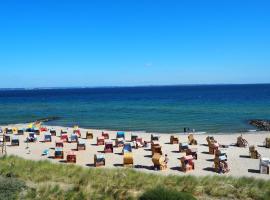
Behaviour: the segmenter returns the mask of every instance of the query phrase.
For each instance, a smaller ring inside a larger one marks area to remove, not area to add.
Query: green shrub
[[[17,199],[19,194],[25,187],[25,183],[15,178],[5,177],[0,176],[0,199],[3,200],[13,200]]]
[[[159,186],[151,190],[146,191],[139,199],[140,200],[196,200],[193,196],[188,193],[180,192],[179,192],[175,190],[168,189]]]

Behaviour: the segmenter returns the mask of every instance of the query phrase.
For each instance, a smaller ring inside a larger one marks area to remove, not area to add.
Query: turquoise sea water
[[[28,122],[41,118],[53,116],[59,117],[59,120],[48,122],[52,125],[56,125],[71,126],[78,123],[81,127],[120,130],[129,130],[167,133],[176,132],[176,133],[183,132],[184,127],[194,128],[198,131],[205,131],[214,133],[219,132],[231,132],[244,131],[255,128],[248,125],[248,119],[270,119],[270,85],[267,84],[263,85],[219,85],[197,86],[171,86],[149,87],[104,88],[66,89],[47,89],[25,90],[0,90],[0,124],[4,124]]]

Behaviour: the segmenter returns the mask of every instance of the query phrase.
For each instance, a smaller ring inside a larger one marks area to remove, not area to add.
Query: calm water
[[[36,90],[0,90],[0,124],[28,122],[41,118],[52,116],[60,117],[60,119],[49,123],[52,125],[59,125],[70,126],[77,124],[82,127],[101,128],[123,130],[141,130],[166,133],[167,132],[183,132],[184,127],[194,128],[198,131],[217,132],[231,132],[242,131],[255,128],[248,126],[247,120],[257,118],[270,119],[270,85],[214,85],[212,86],[185,86],[151,87],[111,88],[66,89]]]

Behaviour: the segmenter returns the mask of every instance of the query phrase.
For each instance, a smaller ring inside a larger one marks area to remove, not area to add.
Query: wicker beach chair
[[[104,153],[113,153],[114,152],[113,149],[113,142],[109,141],[111,142],[105,142],[104,151]]]
[[[78,141],[78,135],[74,133],[72,134],[71,135],[69,139],[69,142],[72,143],[77,143]]]
[[[261,158],[260,161],[260,173],[263,174],[268,174],[269,176],[270,172],[270,159],[268,158]]]
[[[252,146],[249,146],[249,153],[251,158],[254,159],[260,159],[261,157],[261,156],[256,149],[254,145],[250,145]]]
[[[158,146],[153,146],[152,152],[152,156],[156,153],[158,153],[162,155],[162,148],[159,144]]]
[[[76,163],[76,154],[72,151],[71,151],[67,153],[67,157],[66,162],[69,163]]]
[[[178,144],[179,142],[179,138],[174,136],[175,135],[171,135],[170,138],[170,144]]]
[[[123,156],[123,166],[126,167],[133,167],[133,154],[130,152],[125,152]]]
[[[265,146],[266,148],[270,148],[270,137],[268,138],[266,138],[265,141]]]
[[[213,138],[215,137],[209,136],[206,138],[208,144],[209,150],[209,154],[215,155],[213,154],[215,154],[215,150],[216,152],[219,148],[219,145],[215,139]]]
[[[229,171],[229,169],[227,159],[227,155],[225,155],[221,153],[217,153],[215,154],[214,163],[214,168],[217,173],[228,173]]]
[[[195,139],[194,138],[193,134],[192,134],[188,135],[189,146],[190,145],[197,145],[197,140]]]
[[[115,146],[118,147],[123,147],[125,142],[124,138],[116,138],[115,142]]]
[[[195,165],[193,161],[193,159],[194,159],[192,155],[187,155],[189,156],[184,156],[180,158],[181,166],[181,171],[186,172],[190,171],[195,169]]]
[[[131,135],[131,139],[132,143],[134,140],[135,142],[138,137],[138,135],[132,134]]]
[[[242,135],[238,137],[237,136],[237,141],[236,145],[239,147],[247,147],[248,143],[243,137]]]
[[[157,153],[155,153],[152,157],[152,161],[154,166],[153,166],[155,170],[166,170],[167,168],[167,164],[165,163],[165,159],[161,154]]]
[[[109,134],[105,132],[102,132],[102,135],[106,141],[107,140],[109,139]]]
[[[36,142],[37,140],[37,136],[35,132],[33,132],[29,133],[29,136],[27,138],[27,142]]]
[[[188,148],[186,151],[186,156],[187,156],[191,155],[195,161],[196,159],[197,161],[197,150],[198,152],[197,148]]]
[[[105,166],[105,155],[103,154],[95,154],[94,157],[94,166],[96,167]]]
[[[86,133],[86,139],[93,139],[93,133],[88,131]]]
[[[62,133],[60,138],[62,138],[60,139],[64,142],[68,142],[68,134],[66,133]]]
[[[58,147],[59,148],[63,148],[64,147],[64,143],[61,141],[57,141],[55,144],[56,149]]]
[[[155,141],[159,141],[159,137],[161,137],[155,134],[151,134],[151,142]]]
[[[57,159],[63,159],[64,157],[64,155],[63,148],[58,147],[56,148],[55,149],[54,158]]]
[[[56,130],[54,129],[50,129],[50,132],[52,136],[56,136]]]
[[[46,133],[44,136],[44,142],[51,142],[52,140],[52,138],[51,133]]]
[[[186,152],[187,151],[189,147],[188,148],[188,143],[186,142],[181,142],[183,143],[179,143],[179,152]]]
[[[97,137],[97,145],[99,146],[100,145],[104,145],[105,143],[104,137],[102,135],[101,137]]]
[[[132,151],[132,147],[131,143],[125,143],[122,150],[122,154],[129,153],[133,152]]]
[[[24,129],[18,129],[18,130],[17,134],[20,135],[24,135]]]
[[[13,135],[11,139],[11,146],[19,146],[20,142],[18,136]]]
[[[77,151],[84,150],[86,150],[86,145],[84,140],[80,139],[78,139],[77,146]]]
[[[144,147],[144,143],[142,138],[141,137],[137,137],[135,141],[136,141],[136,146],[135,147],[136,149]]]
[[[116,135],[116,138],[123,138],[124,141],[125,139],[125,132],[121,131],[118,131]]]

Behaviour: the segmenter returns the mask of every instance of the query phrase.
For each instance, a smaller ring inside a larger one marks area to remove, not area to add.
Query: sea
[[[43,118],[58,117],[54,120],[47,122],[50,125],[69,126],[78,125],[85,128],[117,130],[154,132],[161,133],[181,133],[186,128],[193,129],[199,132],[218,133],[230,133],[243,132],[256,129],[248,124],[249,120],[254,119],[270,119],[270,84],[252,84],[248,85],[196,85],[174,86],[120,87],[83,88],[15,89],[0,89],[0,125],[31,122]]]

